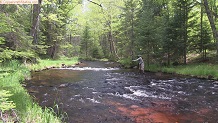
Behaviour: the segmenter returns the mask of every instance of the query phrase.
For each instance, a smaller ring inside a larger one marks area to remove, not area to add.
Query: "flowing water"
[[[44,106],[51,107],[58,106],[58,111],[67,114],[65,121],[69,123],[218,123],[218,82],[216,81],[193,78],[177,76],[169,74],[147,72],[144,74],[140,74],[133,70],[127,70],[116,68],[116,66],[110,62],[86,62],[79,66],[70,68],[51,69],[44,71],[32,73],[32,79],[27,82],[27,88],[30,93],[43,108]]]

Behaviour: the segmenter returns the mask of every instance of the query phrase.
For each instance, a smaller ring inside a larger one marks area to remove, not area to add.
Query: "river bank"
[[[197,63],[193,64],[182,65],[174,66],[166,66],[150,65],[149,67],[145,67],[145,70],[155,72],[174,73],[172,74],[186,75],[199,78],[209,79],[218,80],[218,65],[216,64]]]
[[[71,58],[73,59],[51,60],[39,60],[39,64],[29,64],[23,65],[16,61],[12,61],[7,63],[1,64],[0,69],[0,110],[1,115],[0,117],[0,121],[5,122],[54,122],[56,123],[61,122],[61,116],[56,116],[62,114],[55,114],[54,111],[45,107],[41,107],[36,103],[34,102],[32,98],[29,94],[24,87],[25,85],[24,80],[29,78],[30,76],[30,72],[45,69],[52,66],[57,67],[61,66],[63,63],[67,65],[72,65],[78,62],[78,58]]]
[[[146,63],[145,66],[145,71],[152,72],[160,72],[173,74],[186,75],[193,77],[208,79],[218,80],[218,64],[215,64],[217,63],[211,61],[211,62],[206,63],[198,62],[194,62],[194,61],[184,65],[171,65],[169,66],[157,64],[150,64],[149,67]],[[134,68],[133,66],[137,67],[137,62],[132,62],[131,60],[127,59],[124,59],[119,61],[119,63],[125,68]]]

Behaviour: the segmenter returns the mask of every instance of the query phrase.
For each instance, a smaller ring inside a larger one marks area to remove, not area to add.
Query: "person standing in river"
[[[144,73],[144,62],[141,56],[142,55],[138,55],[138,58],[135,60],[132,61],[138,61],[139,63],[138,62],[139,67],[137,68],[139,68],[139,72],[142,73]]]

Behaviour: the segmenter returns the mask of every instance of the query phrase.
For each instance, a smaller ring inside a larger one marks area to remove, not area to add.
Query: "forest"
[[[39,4],[29,5],[31,4],[14,4],[10,5],[4,4],[0,4],[0,14],[1,18],[0,27],[0,61],[3,62],[15,59],[25,62],[36,62],[37,60],[46,58],[55,59],[66,57],[77,57],[101,59],[104,58],[115,61],[119,61],[127,64],[139,54],[143,56],[148,67],[151,64],[167,65],[176,64],[185,64],[194,58],[197,58],[199,62],[205,62],[211,59],[214,63],[218,58],[218,30],[217,32],[218,2],[215,0],[108,0],[39,0]]]

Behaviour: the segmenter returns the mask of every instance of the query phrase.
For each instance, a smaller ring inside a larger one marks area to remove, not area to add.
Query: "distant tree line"
[[[108,58],[112,60],[122,60],[131,61],[136,55],[141,54],[145,60],[147,65],[154,64],[160,64],[169,65],[173,63],[180,63],[185,64],[189,61],[190,57],[198,56],[201,61],[205,61],[209,58],[213,59],[218,62],[218,33],[217,29],[218,3],[216,0],[94,0],[90,1],[74,0],[39,0],[39,4],[33,5],[0,5],[0,62],[12,59],[17,59],[34,61],[37,58],[50,58],[54,59],[62,57],[71,57],[75,56],[95,58]]]

